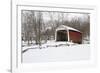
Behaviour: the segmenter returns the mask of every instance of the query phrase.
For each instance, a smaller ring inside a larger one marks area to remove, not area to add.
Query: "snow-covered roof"
[[[56,31],[61,30],[72,30],[80,32],[80,31],[74,28],[68,26],[62,25],[60,25],[56,30]]]

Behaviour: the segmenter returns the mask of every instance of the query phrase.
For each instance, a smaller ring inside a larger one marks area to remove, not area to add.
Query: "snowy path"
[[[80,45],[66,46],[61,46],[54,48],[56,47],[50,47],[42,49],[30,49],[23,53],[23,62],[26,63],[43,62],[50,62],[54,61],[52,62],[57,61],[65,61],[78,60],[89,59],[90,52],[88,51],[90,51],[90,47],[89,44],[83,44],[85,45]]]

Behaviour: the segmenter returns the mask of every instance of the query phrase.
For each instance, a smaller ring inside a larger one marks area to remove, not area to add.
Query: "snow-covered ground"
[[[56,42],[54,40],[50,41],[47,41],[47,43],[42,43],[40,47],[40,45],[33,44],[29,45],[28,46],[26,42],[24,42],[24,45],[22,49],[24,53],[25,52],[30,49],[42,49],[50,47],[55,47],[64,46],[68,46],[77,45],[75,43],[69,42],[63,42],[59,41],[61,42]]]
[[[55,42],[53,43],[49,42],[41,46],[42,50],[41,48],[40,50],[38,45],[31,46],[33,45],[29,46],[23,47],[24,48],[22,49],[27,51],[23,52],[23,62],[26,63],[43,62],[48,62],[63,61],[67,61],[80,60],[89,59],[90,53],[90,45],[88,44],[76,45],[78,44],[74,45],[69,45],[71,46],[66,45],[66,42]],[[67,43],[70,44],[72,43]],[[55,46],[56,45],[58,46]],[[36,48],[38,49],[35,49]]]

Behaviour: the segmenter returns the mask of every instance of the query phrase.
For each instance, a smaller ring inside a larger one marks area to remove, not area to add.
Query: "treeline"
[[[28,45],[33,43],[41,45],[41,43],[44,43],[42,42],[46,43],[48,39],[49,40],[54,40],[55,38],[55,32],[56,28],[60,26],[61,25],[65,25],[75,28],[79,30],[83,33],[83,38],[88,36],[90,35],[89,31],[90,33],[90,18],[88,14],[81,14],[83,15],[83,19],[82,19],[79,17],[75,16],[69,20],[68,16],[70,16],[70,13],[66,13],[54,12],[47,12],[35,11],[29,10],[31,11],[24,10],[23,9],[21,13],[22,33],[22,39],[23,41],[27,41],[28,43]]]

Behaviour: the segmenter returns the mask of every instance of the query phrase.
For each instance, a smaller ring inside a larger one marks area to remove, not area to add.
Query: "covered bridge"
[[[55,32],[55,40],[58,41],[66,41],[80,44],[82,43],[82,33],[78,30],[68,26],[62,25],[58,27]]]

